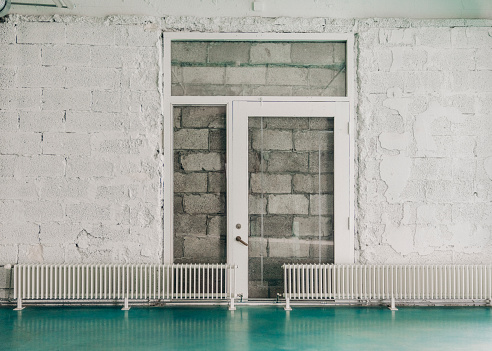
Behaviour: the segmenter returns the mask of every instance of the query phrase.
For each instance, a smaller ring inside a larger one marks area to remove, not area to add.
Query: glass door
[[[343,230],[337,230],[337,223],[340,228],[343,219],[346,224],[349,216],[348,154],[349,150],[348,127],[348,104],[337,102],[264,102],[234,101],[232,108],[232,119],[230,135],[231,151],[228,158],[230,206],[228,229],[228,261],[238,265],[237,291],[243,294],[243,298],[274,298],[283,292],[283,263],[333,263],[335,258],[335,237],[345,235]],[[343,158],[347,159],[345,173]]]

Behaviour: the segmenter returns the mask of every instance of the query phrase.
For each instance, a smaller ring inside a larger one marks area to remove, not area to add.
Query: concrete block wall
[[[346,92],[345,58],[346,44],[331,42],[320,43],[312,42],[224,42],[202,41],[182,41],[171,43],[172,69],[172,95],[252,95],[277,96],[281,95],[292,96],[345,96]]]
[[[184,106],[173,108],[174,132],[174,237],[173,246],[175,263],[223,263],[227,262],[226,251],[226,186],[225,167],[226,145],[226,111],[225,106]]]
[[[398,26],[383,28],[366,27],[358,33],[358,66],[357,161],[358,165],[357,220],[357,248],[359,262],[376,263],[451,263],[490,264],[492,260],[492,132],[492,42],[490,22],[482,28],[483,22],[455,21],[451,23],[436,20],[423,22],[400,21]]]
[[[287,262],[300,263],[318,263],[321,257],[321,262],[333,262],[333,119],[323,118],[254,117],[249,117],[249,194],[250,198],[249,211],[249,263],[250,297],[274,297],[283,291],[283,275],[282,264]],[[322,211],[318,210],[321,202]]]
[[[162,124],[160,111],[159,78],[160,30],[153,30],[149,24],[73,17],[11,17],[4,23],[0,23],[0,264],[17,263],[145,262],[160,262],[162,230],[160,204],[160,140]]]
[[[75,17],[29,17],[11,16],[0,24],[0,263],[123,262],[160,262],[162,250],[161,175],[161,98],[159,91],[160,31],[323,33],[355,33],[356,101],[355,131],[356,155],[356,262],[371,263],[490,263],[492,259],[492,150],[490,140],[492,133],[491,43],[492,21],[486,20],[331,19],[269,18],[252,19],[175,17],[160,19],[134,17],[98,19]],[[220,171],[220,158],[193,156],[183,161],[187,167],[210,167]],[[257,93],[271,96],[290,94],[291,87],[280,86]],[[244,75],[230,66],[223,78],[245,79]],[[280,47],[269,56],[282,64],[285,48]],[[281,167],[286,160],[271,158],[269,168]],[[300,158],[287,163],[293,168],[305,165]],[[249,80],[262,74],[262,67],[256,67]],[[299,179],[297,184],[310,185]]]

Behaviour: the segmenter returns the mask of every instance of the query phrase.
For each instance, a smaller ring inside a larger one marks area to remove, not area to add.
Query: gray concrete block
[[[259,172],[261,168],[261,163],[260,152],[256,152],[249,150],[248,157],[248,171],[251,173],[255,172]],[[266,161],[264,165],[264,170],[266,170]]]
[[[19,116],[19,112],[15,111],[0,111],[0,130],[4,131],[5,132],[15,132],[19,130],[20,125]]]
[[[92,111],[101,112],[121,112],[122,105],[121,100],[122,99],[121,92],[117,90],[94,90],[92,93]]]
[[[197,195],[193,194],[184,195],[184,212],[191,214],[216,214],[225,213],[225,197],[213,194],[201,194]]]
[[[225,193],[226,191],[226,177],[225,173],[221,172],[209,172],[208,175],[208,187],[207,191],[210,193]]]
[[[115,33],[118,27],[118,26],[99,25],[97,24],[73,23],[67,26],[66,35],[66,42],[70,44],[88,45],[101,46],[111,46],[115,44]]]
[[[346,61],[346,43],[332,43],[333,47],[334,56],[333,57],[334,63],[345,63]]]
[[[225,67],[182,67],[183,83],[188,84],[198,84],[202,85],[209,84],[225,84]],[[201,87],[204,88],[209,88],[207,87]],[[188,93],[187,95],[192,95]]]
[[[184,239],[184,257],[191,260],[196,263],[217,263],[224,262],[226,257],[225,252],[226,245],[225,240],[219,237],[211,236],[186,236]]]
[[[39,133],[21,133],[0,133],[0,154],[32,155],[41,154],[41,139],[42,135]]]
[[[322,174],[320,179],[319,175],[301,174],[294,174],[293,177],[293,193],[320,193],[333,192],[333,188],[334,184],[333,174]]]
[[[34,223],[24,222],[22,223],[4,223],[0,224],[0,240],[2,243],[2,245],[16,245],[21,243],[24,244],[33,244],[39,242],[39,225]],[[4,262],[7,263],[16,263],[14,262]]]
[[[268,215],[263,216],[263,237],[267,238],[272,237],[280,238],[285,237],[292,237],[293,233],[292,220],[292,216]],[[250,237],[260,237],[262,233],[262,221],[261,216],[250,216],[251,221],[250,224]]]
[[[248,256],[251,257],[267,257],[267,239],[263,239],[258,237],[249,237],[248,240]]]
[[[73,223],[67,222],[48,222],[40,224],[39,237],[39,242],[43,245],[47,244],[52,245],[63,243],[71,243],[75,244],[77,241],[77,236],[80,231],[79,226]]]
[[[188,193],[207,192],[207,173],[184,173],[174,172],[174,193]]]
[[[270,152],[268,162],[268,172],[305,172],[308,170],[309,154],[307,153],[278,152]]]
[[[310,195],[310,215],[333,215],[334,204],[333,195]]]
[[[106,221],[111,218],[111,214],[110,207],[106,205],[103,206],[95,203],[77,203],[73,204],[67,204],[65,209],[67,218],[71,220],[76,222],[83,221],[91,222],[98,221]]]
[[[10,155],[0,155],[0,176],[5,177],[13,177],[15,169],[15,164],[18,156]]]
[[[318,152],[309,152],[309,172],[314,173],[319,173],[317,172],[326,173],[333,173],[334,169],[333,156],[333,151],[321,151],[321,159]]]
[[[175,236],[192,235],[205,235],[207,232],[207,215],[198,215],[178,214],[174,214],[174,230]]]
[[[68,66],[89,66],[91,61],[91,49],[89,46],[69,45],[55,45],[53,46],[43,46],[41,50],[42,50],[42,54],[41,61],[43,65]]]
[[[121,81],[120,76],[121,73],[116,69],[106,68],[80,67],[67,67],[66,70],[67,77],[66,78],[66,86],[69,88],[74,88],[78,89],[83,88],[107,89],[114,90],[119,89]]]
[[[0,44],[11,44],[16,43],[16,26],[9,24],[2,24],[0,27]]]
[[[36,44],[40,43],[43,44],[65,44],[65,35],[66,25],[63,23],[41,22],[22,22],[17,25],[17,36],[16,41],[17,43]]]
[[[263,130],[263,134],[259,129],[254,129],[252,136],[252,146],[254,150],[292,150],[293,146],[292,141],[292,132],[288,130],[268,130],[270,129]]]
[[[19,67],[18,70],[16,79],[18,87],[33,87],[62,88],[67,86],[67,73],[65,67],[57,66],[27,66],[25,67]]]
[[[65,168],[65,160],[63,156],[39,155],[29,157],[20,157],[16,158],[15,163],[15,175],[19,177],[59,177],[64,176]]]
[[[253,43],[250,50],[250,62],[253,63],[291,63],[291,43]]]
[[[181,129],[174,132],[174,148],[176,149],[191,150],[208,149],[209,147],[208,130],[204,129]]]
[[[14,88],[18,86],[23,88],[23,84],[17,83],[18,79],[16,73],[16,69],[12,67],[2,67],[2,71],[0,73],[0,89],[5,89]]]
[[[253,193],[292,193],[292,176],[283,174],[270,174],[252,173],[250,176],[250,191]]]
[[[268,195],[268,214],[308,214],[309,210],[309,201],[307,197],[303,195],[280,195]]]
[[[264,86],[257,86],[253,87],[253,91],[252,91],[251,95],[260,96],[293,96],[293,90],[292,86],[280,85],[266,85]]]
[[[34,201],[32,202],[24,202],[24,208],[25,218],[31,221],[39,222],[52,221],[62,221],[64,218],[64,212],[62,206],[59,202],[49,201]]]
[[[81,178],[110,177],[113,172],[113,164],[105,160],[87,157],[71,156],[67,158],[66,175],[67,177],[72,178],[74,177]]]
[[[294,217],[293,222],[294,231],[294,235],[304,238],[308,238],[317,239],[321,233],[322,240],[333,239],[333,218],[324,216],[323,217],[315,216],[310,217]]]
[[[309,118],[299,117],[266,117],[268,118],[263,118],[266,128],[271,129],[289,129],[294,130],[305,129],[309,129]]]
[[[3,97],[0,101],[0,109],[6,110],[10,110],[15,111],[19,109],[35,109],[39,108],[39,102],[41,99],[41,94],[42,90],[38,88],[23,88],[19,89],[10,89],[2,90],[2,95]]]
[[[218,153],[214,153],[211,152],[207,153],[194,153],[188,154],[181,156],[181,163],[184,171],[219,171],[224,170],[224,162],[223,157]]]
[[[90,109],[92,100],[91,91],[78,89],[58,89],[44,88],[42,94],[42,110],[77,110],[82,111]]]
[[[332,118],[318,117],[320,118],[313,117],[309,119],[309,129],[316,130],[321,130],[332,131],[334,128],[334,119]]]
[[[235,64],[240,63],[249,63],[249,55],[251,43],[247,42],[214,42],[209,45],[208,52],[208,61],[212,63],[231,63]]]
[[[226,119],[226,115],[225,106],[189,106],[185,107],[182,107],[182,127],[187,128],[225,128]]]
[[[40,190],[39,189],[39,194],[40,198],[45,199],[66,199],[70,198],[75,199],[86,198],[88,194],[88,190],[89,184],[87,181],[76,178],[46,178],[39,181],[38,185]]]
[[[116,30],[115,37],[115,41],[116,45],[120,46],[137,47],[151,47],[155,49],[155,55],[160,54],[160,49],[156,49],[161,33],[157,30],[150,29],[143,25],[133,25],[131,26],[120,26],[119,30]],[[118,26],[111,26],[114,27],[118,28]]]
[[[22,200],[31,200],[29,201],[37,200],[38,196],[37,188],[35,182],[31,179],[16,179],[8,177],[0,177],[0,198],[5,199]]]
[[[334,260],[334,246],[332,241],[320,241],[322,242],[316,241],[318,242],[311,242],[310,247],[310,252],[309,256],[314,259],[318,259],[321,258],[322,263],[332,263]]]
[[[226,130],[224,129],[218,129],[214,130],[210,130],[209,133],[209,149],[215,151],[225,151],[227,142],[226,135]]]
[[[10,278],[12,270],[10,269],[5,269],[4,267],[0,267],[0,288],[5,294],[5,290],[8,289],[10,289],[10,283],[11,279]]]
[[[302,131],[294,132],[294,149],[298,151],[313,151],[322,150],[333,151],[334,139],[334,133],[327,131],[323,131]]]
[[[119,131],[124,132],[130,129],[130,118],[128,115],[124,114],[101,112],[91,112],[67,111],[65,117],[66,120],[64,124],[66,132],[75,133],[85,133],[108,132],[117,132]]]
[[[267,198],[268,197],[263,197],[263,198],[259,195],[249,195],[248,200],[249,198],[249,203],[248,207],[250,215],[255,214],[266,214]]]
[[[19,111],[19,123],[21,131],[32,132],[42,132],[53,131],[60,132],[65,130],[64,120],[65,112],[60,110],[55,111]]]
[[[267,67],[226,67],[226,71],[225,84],[239,84],[260,85],[264,85],[266,82],[266,75]]]
[[[271,85],[273,86],[278,85],[282,86],[283,85],[289,86],[304,85],[308,84],[308,68],[288,67],[269,67],[267,71],[267,85]]]
[[[49,132],[43,134],[43,154],[50,155],[90,155],[91,151],[90,136],[87,134],[63,133],[47,133]]]
[[[333,43],[309,42],[303,43],[292,43],[291,54],[292,62],[294,63],[314,65],[326,65],[333,64],[334,45]]]
[[[176,214],[182,214],[184,213],[183,202],[183,195],[178,195],[174,194],[173,200],[174,212]]]
[[[299,258],[303,258],[310,257],[310,247],[311,243],[310,241],[300,240],[296,238],[292,239],[274,239],[270,238],[268,247],[269,247],[269,257],[277,257],[288,258],[292,257]]]
[[[225,237],[227,233],[227,217],[225,216],[210,216],[209,214],[207,221],[207,235],[218,236]]]
[[[111,154],[140,154],[142,149],[144,145],[144,139],[134,139],[126,135],[125,134],[126,138],[122,139],[114,139],[114,135],[108,136],[111,138],[107,140],[108,134],[101,133],[99,134],[96,133],[91,135],[91,139],[92,149],[94,153]]]
[[[187,41],[183,42],[176,41],[171,42],[171,61],[182,63],[183,62],[194,63],[198,62],[207,63],[207,54],[208,42]]]
[[[309,68],[308,73],[309,87],[321,87],[326,88],[335,84],[336,84],[334,78],[337,74],[339,72],[331,69],[313,68]],[[343,86],[345,86],[345,82],[342,80]],[[342,72],[340,75],[344,75]],[[340,81],[336,81],[337,83]]]

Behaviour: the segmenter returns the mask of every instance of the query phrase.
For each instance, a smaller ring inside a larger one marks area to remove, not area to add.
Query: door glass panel
[[[346,96],[346,42],[300,42],[216,41],[173,41],[171,45],[172,83],[172,96]]]
[[[226,132],[225,128],[226,114],[225,106],[180,106],[173,109],[174,126],[174,242],[174,263],[226,263],[226,185],[225,168],[226,146]]]
[[[333,153],[334,149],[333,118],[289,117],[249,117],[248,124],[249,166],[249,298],[274,298],[277,294],[283,292],[283,273],[282,264],[287,263],[333,263],[333,212]]]

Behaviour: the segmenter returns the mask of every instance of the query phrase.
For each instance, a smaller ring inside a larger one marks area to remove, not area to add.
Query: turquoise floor
[[[333,307],[321,308],[296,308],[288,314],[282,308],[264,307],[239,307],[233,314],[225,308],[132,308],[128,313],[116,308],[74,308],[28,307],[20,313],[8,308],[0,308],[0,350],[252,350],[469,350],[492,350],[492,309],[484,307],[441,308],[437,307],[422,308],[408,307],[392,312],[384,308]]]

